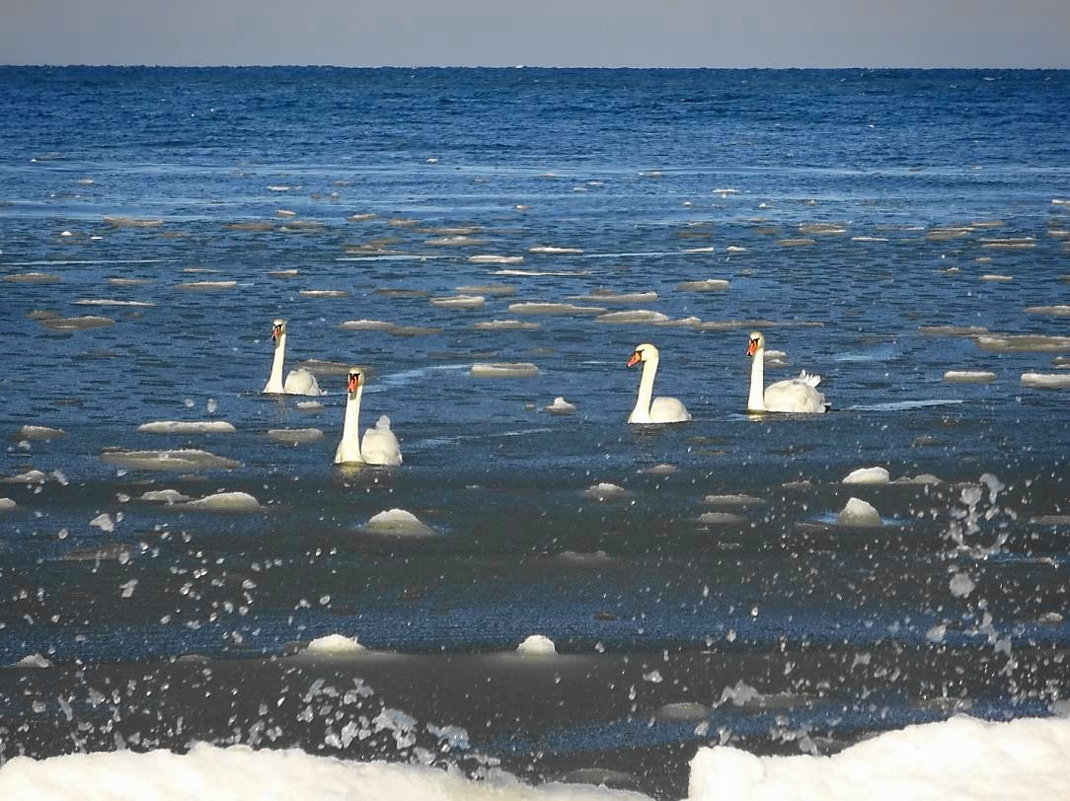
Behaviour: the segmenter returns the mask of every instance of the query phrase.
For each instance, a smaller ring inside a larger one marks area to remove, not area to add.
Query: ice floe
[[[105,451],[100,457],[106,463],[130,469],[151,470],[174,470],[179,471],[200,470],[235,469],[241,467],[240,462],[222,457],[200,449],[148,450],[124,450],[118,449]]]
[[[543,407],[543,411],[553,414],[564,415],[574,413],[578,407],[574,404],[566,401],[564,397],[559,396],[554,399],[552,403]]]
[[[171,505],[185,502],[191,500],[191,496],[186,495],[174,489],[168,488],[167,489],[146,491],[140,496],[140,500],[151,502],[162,502]]]
[[[595,322],[606,324],[653,324],[667,322],[671,319],[668,315],[660,312],[638,309],[640,310],[619,311],[603,313],[595,317]]]
[[[557,654],[556,645],[552,640],[544,635],[538,634],[534,634],[525,638],[517,647],[517,652],[526,656],[548,656]]]
[[[274,440],[285,443],[294,445],[312,442],[323,438],[325,433],[321,430],[316,428],[302,428],[298,429],[270,429],[266,432],[266,436]]]
[[[508,311],[513,314],[548,315],[599,315],[607,312],[607,308],[594,306],[583,306],[574,304],[545,302],[521,302],[509,304]]]
[[[396,328],[396,324],[387,321],[366,319],[361,319],[357,320],[350,320],[340,323],[338,327],[344,330],[388,330]]]
[[[165,434],[180,434],[184,435],[200,433],[208,434],[219,433],[231,433],[236,431],[235,427],[231,423],[219,420],[213,421],[154,421],[140,425],[137,430],[142,433]]]
[[[889,471],[886,468],[877,466],[877,467],[860,468],[851,472],[842,479],[842,483],[853,484],[884,484],[889,483],[890,479]]]
[[[997,376],[994,372],[986,371],[966,371],[948,370],[943,375],[943,381],[950,383],[986,383],[996,380]]]
[[[53,663],[43,655],[39,653],[35,653],[26,656],[11,665],[13,667],[27,669],[44,669],[52,667]]]
[[[189,501],[183,504],[183,508],[187,508],[216,511],[246,512],[259,510],[263,508],[257,499],[249,493],[238,491],[230,491],[226,492],[220,492],[201,498]]]
[[[46,441],[64,436],[65,432],[61,429],[43,426],[29,425],[23,425],[18,434],[18,438],[33,441]]]
[[[100,328],[115,325],[115,320],[107,317],[92,315],[67,318],[59,317],[51,317],[39,320],[40,324],[49,329],[59,331],[73,331]]]
[[[371,517],[366,526],[366,530],[383,534],[414,536],[426,536],[436,534],[435,530],[421,521],[412,513],[403,509],[395,508],[378,513]]]
[[[538,365],[526,362],[503,362],[499,363],[474,363],[469,372],[472,377],[483,378],[510,378],[533,377],[540,375]]]
[[[747,518],[741,515],[729,512],[714,512],[704,512],[698,516],[697,522],[704,525],[737,525],[747,522]]]
[[[879,527],[882,523],[879,513],[869,502],[851,496],[837,517],[837,522],[841,525],[855,527]]]
[[[605,482],[601,482],[588,488],[585,492],[586,496],[595,500],[604,501],[625,498],[628,494],[627,490],[620,486],[612,483]]]
[[[1028,372],[1021,375],[1021,383],[1025,386],[1043,389],[1051,389],[1070,388],[1070,373],[1056,374],[1047,374]]]
[[[730,281],[722,279],[705,279],[703,280],[698,280],[681,282],[677,284],[677,288],[686,291],[700,292],[719,291],[730,289]]]
[[[483,321],[475,323],[471,326],[474,330],[493,331],[506,331],[529,330],[535,330],[540,328],[542,324],[532,321],[511,320],[507,319],[505,320],[499,320]]]
[[[304,654],[342,656],[362,653],[367,651],[366,647],[360,644],[357,637],[349,637],[335,633],[311,640],[303,650]]]
[[[474,309],[479,308],[485,305],[486,301],[485,297],[478,295],[467,295],[461,294],[451,296],[435,297],[431,298],[429,302],[436,307],[462,309]]]
[[[215,291],[230,290],[237,287],[237,281],[233,280],[220,280],[218,281],[203,281],[185,282],[174,285],[176,289],[186,291]]]
[[[5,497],[0,497],[0,511],[6,511],[11,510],[17,508],[17,503],[13,499]]]
[[[1066,336],[1023,334],[1012,334],[1002,335],[992,334],[990,335],[978,335],[973,338],[976,345],[983,350],[994,352],[1055,352],[1070,351],[1070,337]]]

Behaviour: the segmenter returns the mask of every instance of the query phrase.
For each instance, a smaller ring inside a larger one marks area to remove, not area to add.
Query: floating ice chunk
[[[1064,336],[1022,334],[1016,335],[993,335],[978,335],[974,337],[975,344],[983,350],[994,352],[1057,352],[1070,351],[1070,337]]]
[[[104,223],[116,227],[130,227],[139,228],[158,227],[163,224],[163,219],[146,219],[127,216],[110,216],[106,215],[102,218]]]
[[[941,479],[933,474],[923,473],[912,477],[904,476],[896,479],[891,483],[901,485],[938,485],[944,483]]]
[[[52,667],[53,663],[39,652],[26,656],[11,665],[11,667],[22,668],[43,669]]]
[[[367,530],[379,533],[412,536],[425,536],[435,534],[435,530],[425,524],[409,511],[397,508],[393,508],[379,513],[370,518],[366,526]]]
[[[62,561],[81,562],[87,562],[118,561],[121,565],[129,562],[134,551],[134,546],[126,543],[109,543],[104,545],[74,548],[61,557]]]
[[[5,497],[0,497],[0,511],[7,511],[13,509],[17,507],[17,503],[13,500],[9,498]]]
[[[27,273],[18,273],[5,275],[1,280],[12,283],[42,284],[57,283],[61,281],[59,276],[51,274],[39,272],[29,272]]]
[[[974,589],[976,585],[972,578],[965,573],[961,572],[956,572],[951,578],[949,582],[949,589],[954,597],[967,597]]]
[[[614,290],[600,289],[585,295],[571,297],[568,299],[582,302],[627,304],[652,302],[658,299],[657,293],[652,291],[625,293],[618,293]]]
[[[668,463],[660,463],[644,468],[639,470],[640,473],[650,475],[668,475],[676,473],[679,468],[675,465]]]
[[[595,318],[595,322],[606,324],[638,324],[668,322],[671,318],[667,315],[660,312],[639,309],[635,310],[610,312],[599,315]]]
[[[348,637],[336,633],[313,639],[304,650],[305,653],[321,655],[336,655],[336,656],[357,654],[367,650],[365,646],[361,645],[356,637]]]
[[[459,294],[459,295],[431,298],[429,302],[436,307],[462,309],[472,309],[479,308],[485,305],[485,297],[478,295],[471,295]]]
[[[510,363],[475,363],[470,369],[470,376],[478,378],[505,378],[534,377],[539,375],[539,369],[535,364],[526,362]]]
[[[101,316],[89,315],[80,317],[64,318],[48,318],[39,320],[41,325],[52,330],[65,331],[85,330],[110,326],[116,324],[113,319]]]
[[[559,396],[554,399],[552,404],[543,407],[543,410],[549,413],[562,415],[574,413],[577,408],[575,404],[566,401],[564,397]]]
[[[501,331],[514,330],[536,330],[542,326],[538,323],[530,321],[508,320],[493,320],[491,321],[483,321],[473,324],[472,328],[478,330],[497,330]]]
[[[528,249],[530,253],[549,254],[581,254],[585,251],[581,248],[575,247],[547,246],[534,246]]]
[[[511,256],[492,254],[476,254],[468,257],[467,262],[477,264],[504,264],[513,265],[522,263],[524,260],[524,256]]]
[[[1021,382],[1023,385],[1035,388],[1047,389],[1070,388],[1070,374],[1048,374],[1034,373],[1030,372],[1021,374]]]
[[[198,449],[179,449],[175,450],[145,450],[139,451],[113,450],[105,451],[100,457],[106,463],[131,469],[152,470],[174,470],[181,471],[215,469],[234,469],[241,467],[241,463]]]
[[[360,320],[350,320],[342,322],[338,327],[344,330],[389,330],[397,327],[394,323],[378,320],[358,319]]]
[[[120,300],[116,299],[82,299],[72,302],[76,305],[97,306],[130,307],[152,307],[156,305],[155,303],[146,301]]]
[[[146,491],[140,497],[141,500],[151,502],[163,502],[169,505],[180,503],[190,500],[190,497],[176,490],[168,488],[169,489]]]
[[[300,429],[271,429],[266,432],[266,436],[274,440],[294,445],[311,442],[321,439],[325,435],[322,430],[315,428],[302,428]]]
[[[307,401],[298,401],[295,405],[297,409],[304,410],[318,410],[323,408],[323,404],[318,401],[309,400]]]
[[[919,331],[924,334],[944,336],[974,336],[989,334],[988,329],[982,326],[966,326],[941,325],[937,326],[920,326]]]
[[[338,298],[349,297],[349,290],[333,289],[307,289],[298,291],[298,295],[302,297],[319,298]]]
[[[1066,526],[1070,525],[1070,515],[1041,515],[1031,518],[1032,523],[1040,525],[1049,525]]]
[[[525,277],[545,276],[554,277],[574,277],[587,275],[587,271],[583,270],[570,271],[556,270],[558,271],[535,270],[524,270],[513,268],[504,268],[493,272],[497,275]]]
[[[768,503],[765,499],[744,494],[727,494],[725,495],[706,495],[702,502],[710,505],[727,506],[748,506]]]
[[[852,496],[838,515],[837,522],[841,525],[855,527],[878,527],[882,525],[880,514],[870,503]]]
[[[47,480],[48,476],[44,472],[34,469],[28,471],[14,476],[2,479],[3,483],[16,484],[44,484]]]
[[[629,493],[622,487],[612,483],[603,482],[591,486],[586,490],[585,495],[590,498],[600,501],[623,498]]]
[[[22,425],[18,436],[22,439],[31,440],[49,440],[64,436],[65,432],[61,429],[32,425]]]
[[[888,483],[890,479],[890,475],[888,470],[882,467],[872,467],[868,468],[860,468],[853,471],[842,479],[842,483],[857,484],[881,484]]]
[[[1050,306],[1030,306],[1025,308],[1025,311],[1032,314],[1058,316],[1070,316],[1070,305],[1054,305]]]
[[[594,306],[582,306],[574,304],[543,302],[521,302],[511,304],[507,307],[509,312],[515,314],[546,315],[556,315],[560,316],[571,315],[599,315],[607,312],[607,308]]]
[[[100,528],[103,532],[113,532],[115,529],[115,523],[118,521],[114,521],[108,513],[102,513],[90,521],[89,525]]]
[[[516,294],[516,287],[498,283],[489,283],[485,284],[465,285],[456,288],[458,292],[462,294],[473,295],[507,296]]]
[[[728,512],[704,512],[696,519],[700,524],[711,525],[733,525],[747,522],[747,518],[741,515]]]
[[[705,719],[710,713],[710,708],[700,703],[692,702],[676,702],[666,704],[657,709],[654,714],[654,719],[669,721],[693,721]]]
[[[248,493],[237,491],[221,492],[185,503],[184,507],[189,508],[219,511],[231,511],[238,512],[259,510],[263,508],[256,498]]]
[[[994,372],[986,371],[958,371],[953,370],[944,372],[943,381],[951,383],[987,383],[995,380],[997,376]]]
[[[730,281],[722,279],[703,279],[705,280],[686,281],[677,284],[677,288],[686,291],[703,292],[728,290],[730,286]]]
[[[517,652],[526,656],[536,656],[557,655],[555,643],[549,638],[540,634],[535,634],[527,637],[517,646]]]
[[[237,287],[237,280],[221,280],[219,281],[198,281],[181,283],[174,286],[176,289],[186,291],[216,291],[233,289]]]
[[[142,433],[165,434],[181,434],[185,435],[199,433],[232,433],[237,429],[229,422],[215,420],[217,421],[156,421],[143,424],[138,427],[138,431]]]
[[[744,706],[750,704],[762,698],[762,694],[755,688],[747,684],[741,679],[733,686],[724,688],[720,700],[719,705],[731,700],[734,706]]]
[[[980,277],[980,281],[991,282],[1010,282],[1014,280],[1013,276],[998,274],[985,274]]]

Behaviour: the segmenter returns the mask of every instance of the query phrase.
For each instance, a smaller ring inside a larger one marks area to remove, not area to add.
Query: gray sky
[[[0,64],[163,64],[172,65],[325,64],[347,66],[509,66],[802,67],[893,66],[946,67],[1070,67],[1070,0],[695,0],[380,0],[117,0],[0,0]]]

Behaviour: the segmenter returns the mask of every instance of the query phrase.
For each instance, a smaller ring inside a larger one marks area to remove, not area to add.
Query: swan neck
[[[274,385],[280,388],[274,391],[281,392],[283,370],[285,354],[286,338],[286,333],[280,335],[275,343],[272,367],[268,383],[269,387]]]
[[[760,348],[754,354],[752,358],[750,386],[747,408],[752,411],[765,411],[764,396],[764,348]]]
[[[363,387],[359,384],[356,391],[348,394],[343,426],[342,443],[344,447],[359,449],[359,416]]]
[[[658,364],[657,358],[643,361],[643,369],[639,386],[637,401],[629,420],[633,422],[648,422],[650,414],[653,386]]]

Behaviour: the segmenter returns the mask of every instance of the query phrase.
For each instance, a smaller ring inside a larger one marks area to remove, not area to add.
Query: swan
[[[764,389],[765,338],[761,332],[751,332],[747,352],[752,359],[750,387],[747,410],[751,412],[814,413],[824,413],[830,407],[823,394],[815,389],[821,380],[820,376],[801,372],[798,377],[777,382]]]
[[[324,395],[314,375],[306,369],[298,368],[289,372],[284,383],[282,378],[287,332],[287,322],[282,319],[275,319],[273,323],[272,336],[274,343],[274,355],[271,373],[267,382],[262,392],[276,394],[309,395]]]
[[[397,439],[390,427],[390,419],[386,415],[380,416],[374,428],[367,429],[362,440],[359,439],[359,417],[361,400],[365,378],[361,368],[353,367],[348,371],[347,384],[347,398],[342,437],[337,447],[334,460],[334,464],[353,463],[364,463],[372,465],[396,466],[402,464],[402,457]]]
[[[628,418],[629,423],[639,424],[687,422],[692,419],[686,408],[678,399],[671,397],[658,397],[651,400],[653,386],[659,360],[659,351],[653,344],[645,343],[637,346],[627,363],[628,368],[643,362],[643,368],[636,405]]]

